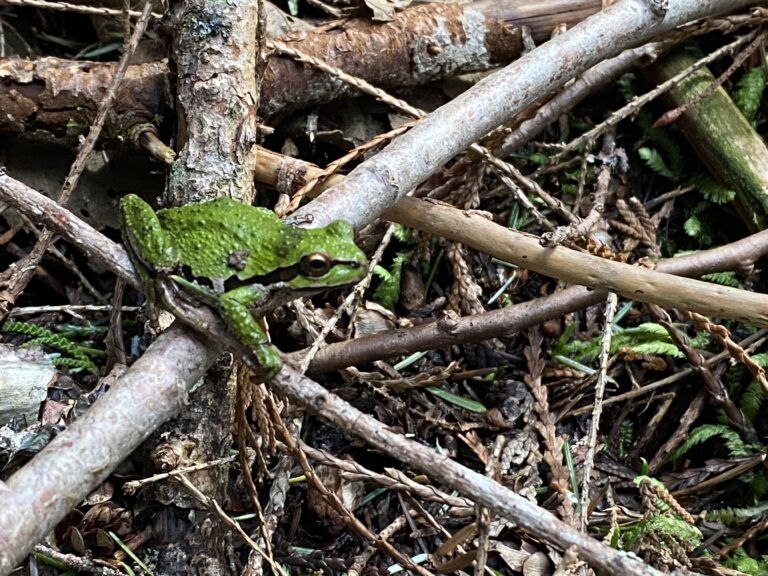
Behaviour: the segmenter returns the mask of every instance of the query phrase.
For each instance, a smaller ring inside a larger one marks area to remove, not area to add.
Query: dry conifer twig
[[[764,393],[768,398],[768,381],[764,368],[758,364],[751,357],[739,344],[732,340],[730,331],[725,326],[714,323],[705,316],[691,311],[685,311],[684,314],[693,321],[697,330],[705,330],[714,336],[726,349],[733,359],[745,365],[747,368],[758,381]]]
[[[659,499],[669,506],[673,513],[677,514],[688,524],[694,525],[696,522],[695,518],[683,507],[678,502],[666,488],[661,488],[646,478],[640,484],[640,491],[644,502],[645,518],[659,513],[659,509],[654,500]]]
[[[542,379],[545,363],[541,356],[543,339],[539,327],[533,327],[527,331],[529,344],[523,352],[527,362],[527,373],[523,379],[534,400],[533,409],[537,416],[537,420],[535,426],[542,438],[545,448],[542,456],[550,471],[551,477],[550,485],[559,496],[560,501],[559,512],[563,521],[573,524],[573,509],[572,494],[570,486],[570,475],[562,460],[564,440],[562,436],[558,436],[556,430],[556,420],[548,402],[548,389],[542,384]]]

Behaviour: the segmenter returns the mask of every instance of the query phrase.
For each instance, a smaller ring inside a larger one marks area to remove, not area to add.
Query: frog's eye
[[[300,262],[301,271],[308,276],[313,277],[317,277],[325,275],[330,270],[331,264],[331,260],[327,254],[320,252],[316,252],[303,257]]]

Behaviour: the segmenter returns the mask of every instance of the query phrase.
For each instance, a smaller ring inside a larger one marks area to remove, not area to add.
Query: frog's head
[[[354,230],[348,222],[339,220],[333,222],[325,228],[305,230],[297,250],[297,273],[288,283],[290,288],[297,291],[310,290],[319,290],[347,285],[361,280],[367,272],[367,262],[365,254],[354,242]]]

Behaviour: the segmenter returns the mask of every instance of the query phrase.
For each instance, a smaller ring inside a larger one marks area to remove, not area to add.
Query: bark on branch
[[[292,47],[382,87],[393,88],[418,85],[452,75],[486,70],[517,58],[522,50],[520,27],[528,25],[535,40],[543,40],[561,23],[571,26],[600,9],[600,0],[559,0],[533,5],[525,0],[513,0],[505,2],[483,1],[467,6],[437,3],[414,7],[399,13],[393,22],[376,24],[362,18],[352,20],[335,29],[312,31],[294,39],[286,38]],[[55,58],[32,60],[9,58],[0,61],[0,108],[7,113],[0,117],[0,131],[19,132],[41,129],[61,134],[80,125],[87,126],[113,73],[114,65],[109,63],[76,62]],[[267,118],[355,93],[354,89],[315,70],[283,57],[273,56],[268,59],[264,78],[260,114]],[[108,136],[123,134],[137,123],[152,121],[168,114],[169,80],[167,62],[131,66],[116,101]]]

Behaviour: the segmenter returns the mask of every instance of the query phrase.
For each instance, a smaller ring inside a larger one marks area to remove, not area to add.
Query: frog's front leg
[[[124,239],[127,246],[129,255],[140,277],[141,282],[145,290],[151,315],[156,317],[155,307],[157,300],[157,292],[154,284],[156,272],[170,272],[176,263],[177,257],[173,244],[167,233],[163,228],[152,207],[136,195],[130,194],[122,198],[120,204],[120,212]]]
[[[150,205],[134,194],[128,194],[121,199],[120,206],[123,233],[131,251],[148,267],[162,271],[171,272],[178,259],[173,241],[163,227],[155,212]]]
[[[220,306],[221,314],[228,324],[230,328],[241,341],[253,349],[262,367],[267,373],[267,377],[271,377],[279,371],[282,365],[281,359],[278,351],[275,347],[269,344],[267,335],[259,323],[253,316],[250,310],[268,297],[268,290],[259,284],[240,287],[220,295]]]

